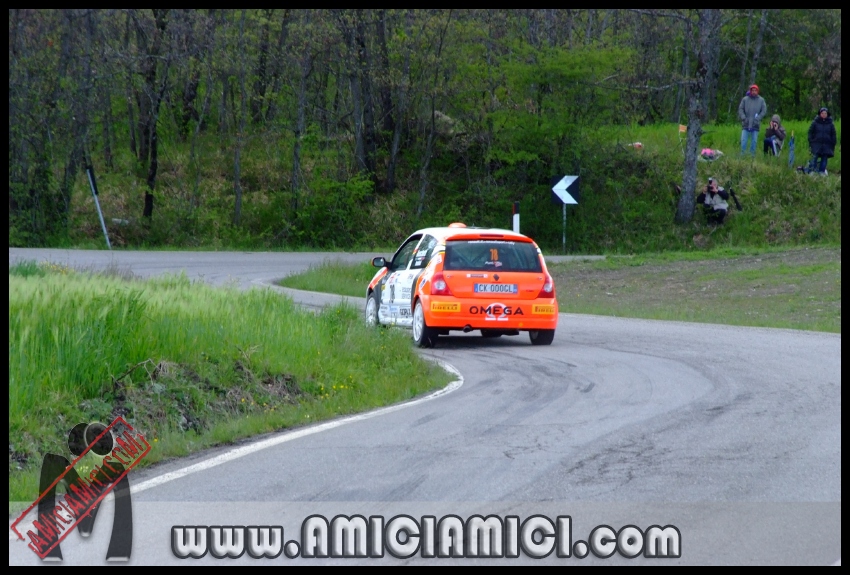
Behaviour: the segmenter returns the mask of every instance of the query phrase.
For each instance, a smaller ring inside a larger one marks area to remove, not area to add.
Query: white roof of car
[[[460,237],[469,236],[482,236],[486,235],[499,236],[505,239],[515,239],[523,241],[530,241],[529,237],[515,232],[511,230],[496,228],[486,228],[459,226],[447,226],[443,227],[434,227],[417,230],[413,235],[418,234],[428,234],[440,239],[447,239],[456,236]]]

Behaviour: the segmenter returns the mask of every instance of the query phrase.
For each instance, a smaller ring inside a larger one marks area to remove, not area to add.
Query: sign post
[[[98,193],[95,180],[93,166],[89,165],[86,168],[86,172],[88,177],[94,200],[108,249],[111,250],[111,244],[108,235],[98,198]]]
[[[520,215],[519,206],[520,202],[516,201],[513,204],[513,213],[512,224],[513,228],[512,228],[515,233],[520,233]]]
[[[570,175],[553,177],[551,181],[553,185],[552,190],[553,194],[552,198],[554,203],[558,203],[562,204],[563,214],[562,250],[566,254],[566,208],[567,204],[578,204],[579,190],[578,176]]]

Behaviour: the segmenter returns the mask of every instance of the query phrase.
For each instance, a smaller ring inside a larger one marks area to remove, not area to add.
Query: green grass
[[[839,246],[804,248],[724,248],[706,252],[669,252],[628,256],[610,256],[603,260],[548,263],[549,270],[555,281],[561,312],[727,324],[731,325],[773,327],[836,332],[841,332],[841,251]],[[328,292],[362,297],[374,270],[367,264],[349,265],[338,263],[324,263],[299,275],[287,277],[281,284],[300,289]]]
[[[372,266],[370,261],[354,265],[344,264],[337,261],[325,261],[318,265],[311,266],[306,272],[289,276],[279,281],[279,285],[290,288],[359,297],[365,297],[367,286],[379,269]]]
[[[705,254],[667,254],[629,258],[612,258],[599,262],[567,262],[548,265],[558,289],[559,308],[561,312],[715,323],[734,325],[788,328],[841,333],[841,247],[819,248],[749,250],[744,254],[731,255],[728,251]]]
[[[67,454],[66,436],[72,426],[81,421],[110,421],[120,413],[155,445],[143,465],[249,436],[402,401],[448,383],[451,376],[415,355],[408,338],[394,331],[371,330],[363,323],[361,310],[340,304],[317,315],[303,310],[286,297],[270,290],[217,289],[176,276],[141,281],[75,271],[57,266],[26,263],[10,268],[9,361],[10,501],[35,499],[38,469],[44,452]]]

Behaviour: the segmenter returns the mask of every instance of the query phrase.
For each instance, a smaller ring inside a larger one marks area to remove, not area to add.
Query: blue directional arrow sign
[[[578,182],[579,176],[567,175],[561,178],[554,186],[552,190],[559,203],[566,204],[577,204],[578,192]]]

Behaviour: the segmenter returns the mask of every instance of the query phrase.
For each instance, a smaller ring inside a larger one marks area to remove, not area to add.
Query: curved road
[[[424,353],[454,365],[464,378],[461,388],[435,399],[284,442],[180,476],[183,468],[230,452],[223,448],[133,473],[133,486],[158,484],[134,495],[134,549],[131,563],[176,563],[169,544],[171,525],[284,525],[285,540],[298,539],[301,520],[313,514],[374,516],[475,515],[572,517],[571,542],[586,541],[595,526],[676,526],[681,534],[681,558],[662,560],[677,563],[833,564],[841,560],[841,336],[834,334],[562,314],[552,347],[532,347],[525,335],[486,340],[473,334],[441,337],[437,347]],[[362,262],[373,254],[154,252],[114,252],[10,249],[10,260],[35,259],[88,267],[119,266],[143,277],[178,270],[216,284],[237,281],[244,287],[260,286],[328,258]],[[66,563],[103,563],[110,513],[104,511],[91,542],[72,534],[62,545]],[[10,539],[10,564],[40,562],[24,543]],[[543,563],[627,563],[618,553],[608,558],[557,558],[553,552]],[[288,291],[297,301],[315,306],[334,300],[334,296]],[[417,555],[407,561],[490,563],[492,559],[423,559]],[[387,554],[383,559],[323,559],[330,563],[397,562]],[[161,481],[168,472],[178,472],[176,479]],[[507,563],[533,562],[524,555]]]

